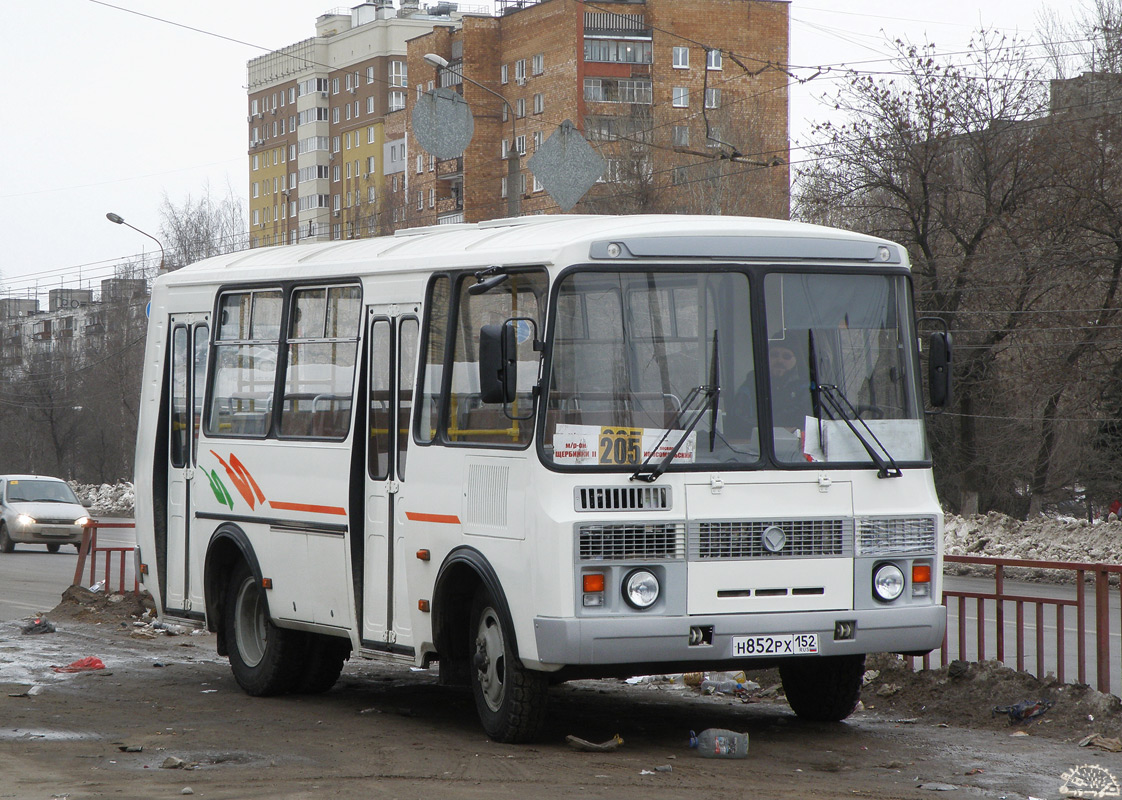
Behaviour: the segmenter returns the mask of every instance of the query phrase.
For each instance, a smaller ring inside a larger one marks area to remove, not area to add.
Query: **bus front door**
[[[161,591],[165,611],[175,615],[201,618],[201,571],[192,569],[191,526],[191,486],[197,461],[198,438],[202,408],[208,343],[208,327],[205,315],[173,315],[170,320],[171,340],[168,450],[166,522],[166,568],[160,571],[162,582]]]
[[[406,458],[409,439],[413,378],[417,354],[419,325],[417,317],[370,309],[368,334],[369,350],[368,406],[363,584],[361,595],[361,636],[364,646],[385,651],[412,653],[412,636],[405,571],[405,544],[395,520],[406,488]]]

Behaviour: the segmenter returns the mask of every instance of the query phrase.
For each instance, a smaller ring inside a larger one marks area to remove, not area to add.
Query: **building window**
[[[542,185],[539,181],[537,176],[535,175],[533,179],[533,191],[538,192],[543,191],[544,187]]]
[[[366,76],[366,84],[373,84],[375,79],[374,70],[374,66],[368,66]]]
[[[333,78],[331,84],[331,91],[333,95],[339,93],[339,82],[338,78]]]
[[[597,39],[585,39],[584,44],[585,51],[584,56],[586,62],[652,63],[652,43],[648,41]]]
[[[544,95],[541,93],[536,93],[533,98],[533,108],[535,114],[540,114],[544,112]]]
[[[506,198],[508,194],[508,182],[507,177],[503,176],[501,179],[500,190],[500,195],[502,198]]]
[[[435,207],[435,188],[429,188],[428,203],[430,209]]]
[[[394,87],[407,87],[407,76],[406,63],[403,61],[395,61],[390,61],[390,85]]]
[[[652,104],[652,82],[648,79],[618,79],[586,78],[584,83],[585,93],[584,97],[586,101]]]
[[[709,147],[718,147],[722,145],[723,141],[721,129],[717,126],[711,124],[708,131],[706,145]]]
[[[517,118],[525,118],[525,113],[526,104],[524,98],[519,98],[515,104],[515,110]]]
[[[523,83],[526,78],[526,64],[525,59],[520,59],[514,62],[515,70],[515,79],[516,83]]]
[[[604,80],[597,78],[586,78],[584,82],[584,97],[586,101],[594,101],[601,102],[608,100],[604,85]]]
[[[333,197],[333,210],[337,212],[341,207],[341,194],[334,194]]]
[[[526,155],[526,135],[520,135],[516,137],[515,144],[517,150],[520,155]]]
[[[721,70],[723,63],[722,51],[711,49],[707,51],[707,70]]]
[[[681,47],[677,46],[673,48],[672,66],[676,69],[688,69],[689,65],[689,51],[688,47]]]
[[[252,185],[252,198],[259,198],[259,183],[255,181]]]
[[[421,212],[424,208],[424,197],[422,191],[417,191],[417,210]]]
[[[255,154],[252,161],[252,169],[256,171],[259,169],[259,155]]]
[[[367,172],[372,173],[376,172],[376,162],[374,156],[369,156],[367,162]]]
[[[533,133],[533,142],[535,151],[540,147],[543,141],[543,131],[537,131]]]
[[[679,108],[687,108],[689,105],[689,89],[686,87],[672,87],[672,106]]]
[[[375,97],[371,96],[367,98],[367,114],[375,114]]]
[[[406,100],[406,93],[403,91],[391,91],[389,95],[389,110],[392,111],[402,110],[405,108]]]
[[[684,147],[689,145],[689,126],[673,126],[673,145],[675,146]]]
[[[721,89],[717,88],[711,88],[706,90],[705,95],[705,107],[709,109],[715,109],[720,107],[721,103]]]
[[[367,143],[372,145],[375,141],[375,126],[369,126],[367,129]]]
[[[504,64],[500,66],[500,76],[501,84],[507,84],[509,81],[508,65]]]
[[[424,159],[423,155],[416,155],[416,174],[422,174],[424,170]]]
[[[332,122],[337,125],[340,121],[340,111],[339,107],[335,107],[332,111]]]
[[[532,57],[532,75],[540,75],[544,73],[544,54],[537,54]]]
[[[333,181],[338,183],[341,179],[341,166],[336,164],[333,168]]]

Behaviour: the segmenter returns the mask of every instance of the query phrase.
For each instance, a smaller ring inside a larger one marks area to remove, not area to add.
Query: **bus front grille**
[[[670,487],[662,486],[588,486],[575,488],[574,506],[576,511],[645,511],[670,509],[672,504]]]
[[[685,558],[685,526],[681,523],[605,524],[581,525],[578,529],[578,557],[580,561],[644,560],[672,560]]]
[[[756,520],[694,521],[689,526],[689,556],[691,560],[842,557],[853,555],[853,522],[849,519],[832,519],[804,520]]]
[[[936,549],[936,521],[934,517],[858,517],[856,523],[856,551],[858,555],[890,555],[902,553],[934,553]]]

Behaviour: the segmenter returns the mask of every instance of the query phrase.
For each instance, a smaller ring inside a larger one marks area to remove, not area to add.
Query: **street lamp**
[[[508,211],[508,217],[519,217],[521,202],[521,180],[520,153],[517,145],[515,112],[512,106],[503,95],[464,75],[461,69],[453,68],[446,59],[439,55],[432,53],[428,53],[423,56],[423,60],[434,67],[451,71],[462,79],[476,86],[501,100],[507,110],[511,120],[512,130],[512,136],[508,156],[507,187]]]
[[[161,255],[161,259],[159,270],[163,274],[165,267],[165,258],[164,249],[160,241],[150,234],[128,223],[119,215],[112,212],[108,212],[105,217],[110,221],[116,224],[122,224],[155,241],[160,249]]]

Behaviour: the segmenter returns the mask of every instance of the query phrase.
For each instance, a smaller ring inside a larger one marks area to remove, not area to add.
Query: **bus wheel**
[[[833,722],[843,720],[851,714],[859,701],[864,671],[865,655],[854,655],[801,658],[781,664],[779,668],[781,680],[788,703],[797,716],[804,720]]]
[[[247,565],[242,561],[234,570],[227,588],[224,618],[225,634],[229,649],[229,659],[235,679],[245,692],[252,696],[266,696],[286,693],[292,689],[300,675],[305,660],[301,657],[302,634],[276,627],[268,617],[266,599],[263,591]]]
[[[510,743],[531,741],[538,733],[543,723],[549,682],[543,673],[527,669],[520,662],[512,649],[509,629],[489,596],[482,590],[476,594],[472,607],[469,648],[471,663],[470,674],[472,690],[479,717],[488,736],[495,741]]]
[[[303,669],[296,687],[296,692],[304,694],[318,694],[330,690],[335,684],[350,653],[350,642],[346,639],[321,635],[310,635],[304,657]]]
[[[14,542],[10,537],[6,525],[0,523],[0,552],[7,553],[13,552],[14,548]]]

